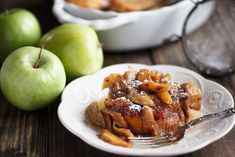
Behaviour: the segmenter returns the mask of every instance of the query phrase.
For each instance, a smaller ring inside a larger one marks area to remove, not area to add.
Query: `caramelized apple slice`
[[[117,81],[121,79],[121,75],[116,73],[117,74],[113,73],[115,74],[111,74],[105,78],[103,82],[102,89],[108,88],[112,86],[113,86],[113,84],[117,82]]]
[[[105,141],[111,144],[119,146],[128,147],[132,147],[133,145],[131,143],[127,142],[115,135],[111,132],[105,129],[104,129],[100,135],[100,138]]]
[[[155,92],[169,91],[171,87],[171,85],[167,83],[163,84],[164,83],[149,82],[145,82],[147,83],[143,83],[138,86],[141,90],[142,89],[152,92],[154,92],[157,93]]]
[[[169,105],[173,103],[173,101],[168,91],[163,91],[161,92],[157,92],[157,96],[163,101],[161,102],[165,102],[164,103]]]
[[[137,96],[132,96],[131,99],[133,102],[141,105],[144,105],[152,107],[154,106],[154,103],[150,96],[146,95],[135,95]]]
[[[147,81],[152,81],[157,82],[155,81],[160,81],[161,77],[162,79],[163,73],[161,72],[156,71],[152,71],[145,69],[140,69],[136,76],[136,79],[142,82]]]

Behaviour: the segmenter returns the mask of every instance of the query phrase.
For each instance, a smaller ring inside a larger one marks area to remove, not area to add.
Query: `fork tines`
[[[133,143],[134,147],[141,148],[155,148],[160,147],[166,145],[172,144],[173,142],[169,139],[169,135],[163,135],[161,136],[145,137],[139,137],[141,136],[135,137],[129,137],[128,139]]]

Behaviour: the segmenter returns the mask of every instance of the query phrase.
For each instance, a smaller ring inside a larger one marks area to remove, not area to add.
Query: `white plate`
[[[149,66],[137,64],[118,64],[120,65],[115,65],[104,68],[95,74],[79,78],[67,85],[62,95],[62,101],[58,109],[58,115],[61,122],[68,130],[80,138],[88,144],[96,148],[107,152],[124,155],[147,156],[164,156],[184,154],[198,150],[226,135],[233,127],[235,122],[235,115],[221,120],[218,119],[200,126],[189,131],[183,139],[177,143],[173,145],[161,147],[160,148],[148,149],[126,148],[112,145],[103,141],[97,136],[97,132],[91,127],[85,116],[85,109],[90,102],[97,99],[102,95],[101,88],[102,82],[105,76],[109,75],[111,73],[122,73],[127,70],[128,66],[131,66],[135,69],[144,68],[153,69],[165,72],[170,72],[173,76],[173,80],[179,82],[183,82],[191,80],[199,86],[203,92],[202,109],[202,114],[214,113],[234,106],[234,102],[230,93],[222,86],[212,81],[207,80],[198,74],[190,70],[176,66],[164,65]]]

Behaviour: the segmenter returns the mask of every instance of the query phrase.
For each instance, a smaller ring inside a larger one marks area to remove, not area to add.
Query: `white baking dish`
[[[104,49],[110,51],[124,51],[140,49],[156,46],[162,44],[164,40],[168,38],[172,35],[181,35],[182,28],[185,18],[189,12],[195,4],[190,0],[184,0],[173,5],[160,8],[160,9],[146,11],[142,11],[123,13],[110,12],[96,11],[98,10],[93,11],[80,8],[72,4],[68,3],[63,0],[54,0],[53,11],[54,14],[61,23],[76,23],[85,25],[93,27],[97,32],[99,36],[100,40],[104,45]],[[194,30],[203,24],[209,17],[213,11],[215,4],[214,0],[201,5],[196,11],[192,21],[194,21],[190,26],[190,31]]]

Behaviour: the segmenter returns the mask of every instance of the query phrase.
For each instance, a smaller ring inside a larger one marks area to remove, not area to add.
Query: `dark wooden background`
[[[47,108],[36,112],[24,112],[14,108],[8,103],[0,92],[0,157],[70,157],[78,156],[85,157],[95,156],[104,157],[119,157],[115,155],[104,152],[90,146],[85,143],[65,129],[59,121],[57,115],[57,108],[60,100],[58,100]],[[179,41],[162,46],[149,49],[126,53],[117,53],[115,54],[105,53],[105,66],[118,63],[131,63],[158,64],[170,64],[182,66],[195,70],[189,63],[184,56]],[[0,0],[0,11],[2,11],[6,8],[24,7],[32,11],[39,19],[44,33],[59,24],[51,12],[52,0]],[[235,157],[235,127],[233,130],[223,138],[196,152],[184,155],[182,157]],[[235,75],[217,78],[210,78],[226,87],[232,94],[235,98]],[[235,31],[233,28],[228,31]]]

